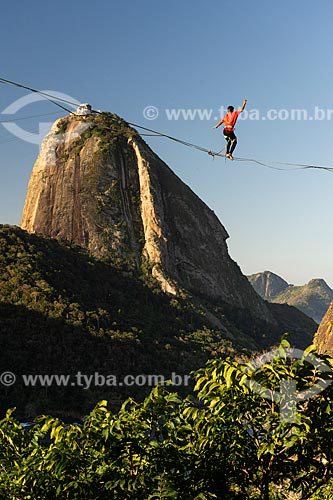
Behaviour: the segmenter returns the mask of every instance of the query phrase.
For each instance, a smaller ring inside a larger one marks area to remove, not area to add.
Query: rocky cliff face
[[[317,347],[318,351],[322,353],[328,351],[333,355],[333,303],[332,301],[326,313],[321,322],[317,332],[314,339],[314,342]]]
[[[72,116],[57,120],[43,143],[32,173],[20,226],[27,231],[72,242],[87,248],[93,255],[130,268],[144,268],[153,275],[166,292],[176,294],[180,286],[195,295],[216,301],[221,301],[233,307],[250,311],[253,316],[274,324],[275,320],[266,305],[254,291],[246,278],[228,254],[226,242],[228,235],[225,229],[213,212],[170,169],[148,146],[139,135],[116,115],[104,114],[85,118]]]

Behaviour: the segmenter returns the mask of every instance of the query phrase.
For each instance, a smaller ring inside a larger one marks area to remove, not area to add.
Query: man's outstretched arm
[[[240,109],[239,108],[239,112],[242,112],[245,108],[247,101],[245,98]]]
[[[224,119],[223,119],[218,123],[212,128],[218,129],[217,128],[222,125],[223,122],[224,124]]]

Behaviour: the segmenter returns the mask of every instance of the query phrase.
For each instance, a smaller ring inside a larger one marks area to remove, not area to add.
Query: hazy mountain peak
[[[261,272],[248,276],[249,281],[260,296],[269,301],[282,304],[285,303],[296,307],[319,323],[322,319],[330,303],[333,299],[333,291],[322,278],[316,278],[309,281],[306,285],[300,286],[288,285],[287,282],[277,275],[268,271]]]

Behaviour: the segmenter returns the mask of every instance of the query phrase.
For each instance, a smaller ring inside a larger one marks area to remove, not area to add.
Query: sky
[[[37,89],[63,93],[80,102],[90,102],[95,109],[116,113],[126,120],[216,151],[225,146],[221,128],[212,129],[220,117],[220,109],[232,105],[239,107],[245,97],[248,101],[246,111],[237,124],[238,144],[235,157],[269,161],[333,166],[333,95],[332,32],[333,5],[331,0],[301,0],[270,2],[259,0],[233,2],[222,0],[182,0],[154,1],[76,0],[51,2],[11,0],[2,6],[2,28],[0,32],[1,69],[0,76]],[[231,256],[246,275],[270,269],[291,283],[301,285],[313,278],[323,278],[333,287],[332,249],[333,173],[322,170],[277,170],[246,161],[227,161],[158,137],[144,137],[148,144],[174,171],[217,215],[229,234],[228,245]],[[17,101],[30,94],[20,89],[0,84],[0,122],[14,121],[19,128],[14,134],[0,123],[0,223],[19,225],[30,173],[38,153],[38,143],[53,121],[65,113],[50,102]],[[171,110],[191,110],[193,119],[180,113],[178,117],[170,115]],[[299,120],[295,110],[304,110]],[[194,110],[207,110],[203,116]]]

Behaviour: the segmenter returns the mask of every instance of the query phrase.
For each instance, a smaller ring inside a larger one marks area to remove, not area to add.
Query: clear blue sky
[[[222,129],[212,130],[220,106],[239,105],[246,96],[249,109],[257,109],[264,115],[270,109],[306,109],[310,116],[316,106],[325,109],[333,109],[332,21],[333,5],[331,0],[322,0],[317,4],[308,0],[270,2],[259,0],[235,2],[212,0],[204,4],[201,0],[171,0],[164,2],[149,0],[120,2],[112,0],[76,0],[52,2],[13,0],[2,5],[1,53],[1,76],[39,89],[63,92],[82,102],[90,102],[95,108],[114,112],[126,119],[215,150],[223,148]],[[323,171],[275,171],[247,162],[228,162],[159,138],[147,138],[147,142],[192,189],[215,211],[230,235],[228,242],[231,255],[246,274],[267,270],[278,273],[291,283],[302,284],[315,277],[322,277],[333,287],[332,248],[333,174]],[[333,120],[246,120],[238,121],[237,132],[239,140],[237,155],[242,157],[333,166]],[[0,195],[0,223],[19,224],[30,173],[39,147],[16,139],[0,123],[1,172]],[[49,122],[62,115],[51,103],[34,103],[22,109],[14,118],[50,113],[55,114],[16,122],[28,131],[38,131],[38,121]],[[173,108],[213,109],[212,120],[167,120],[165,109]],[[0,111],[25,94],[22,90],[0,85]],[[159,118],[149,121],[142,114],[147,105],[159,108]],[[9,117],[0,115],[0,121]]]

